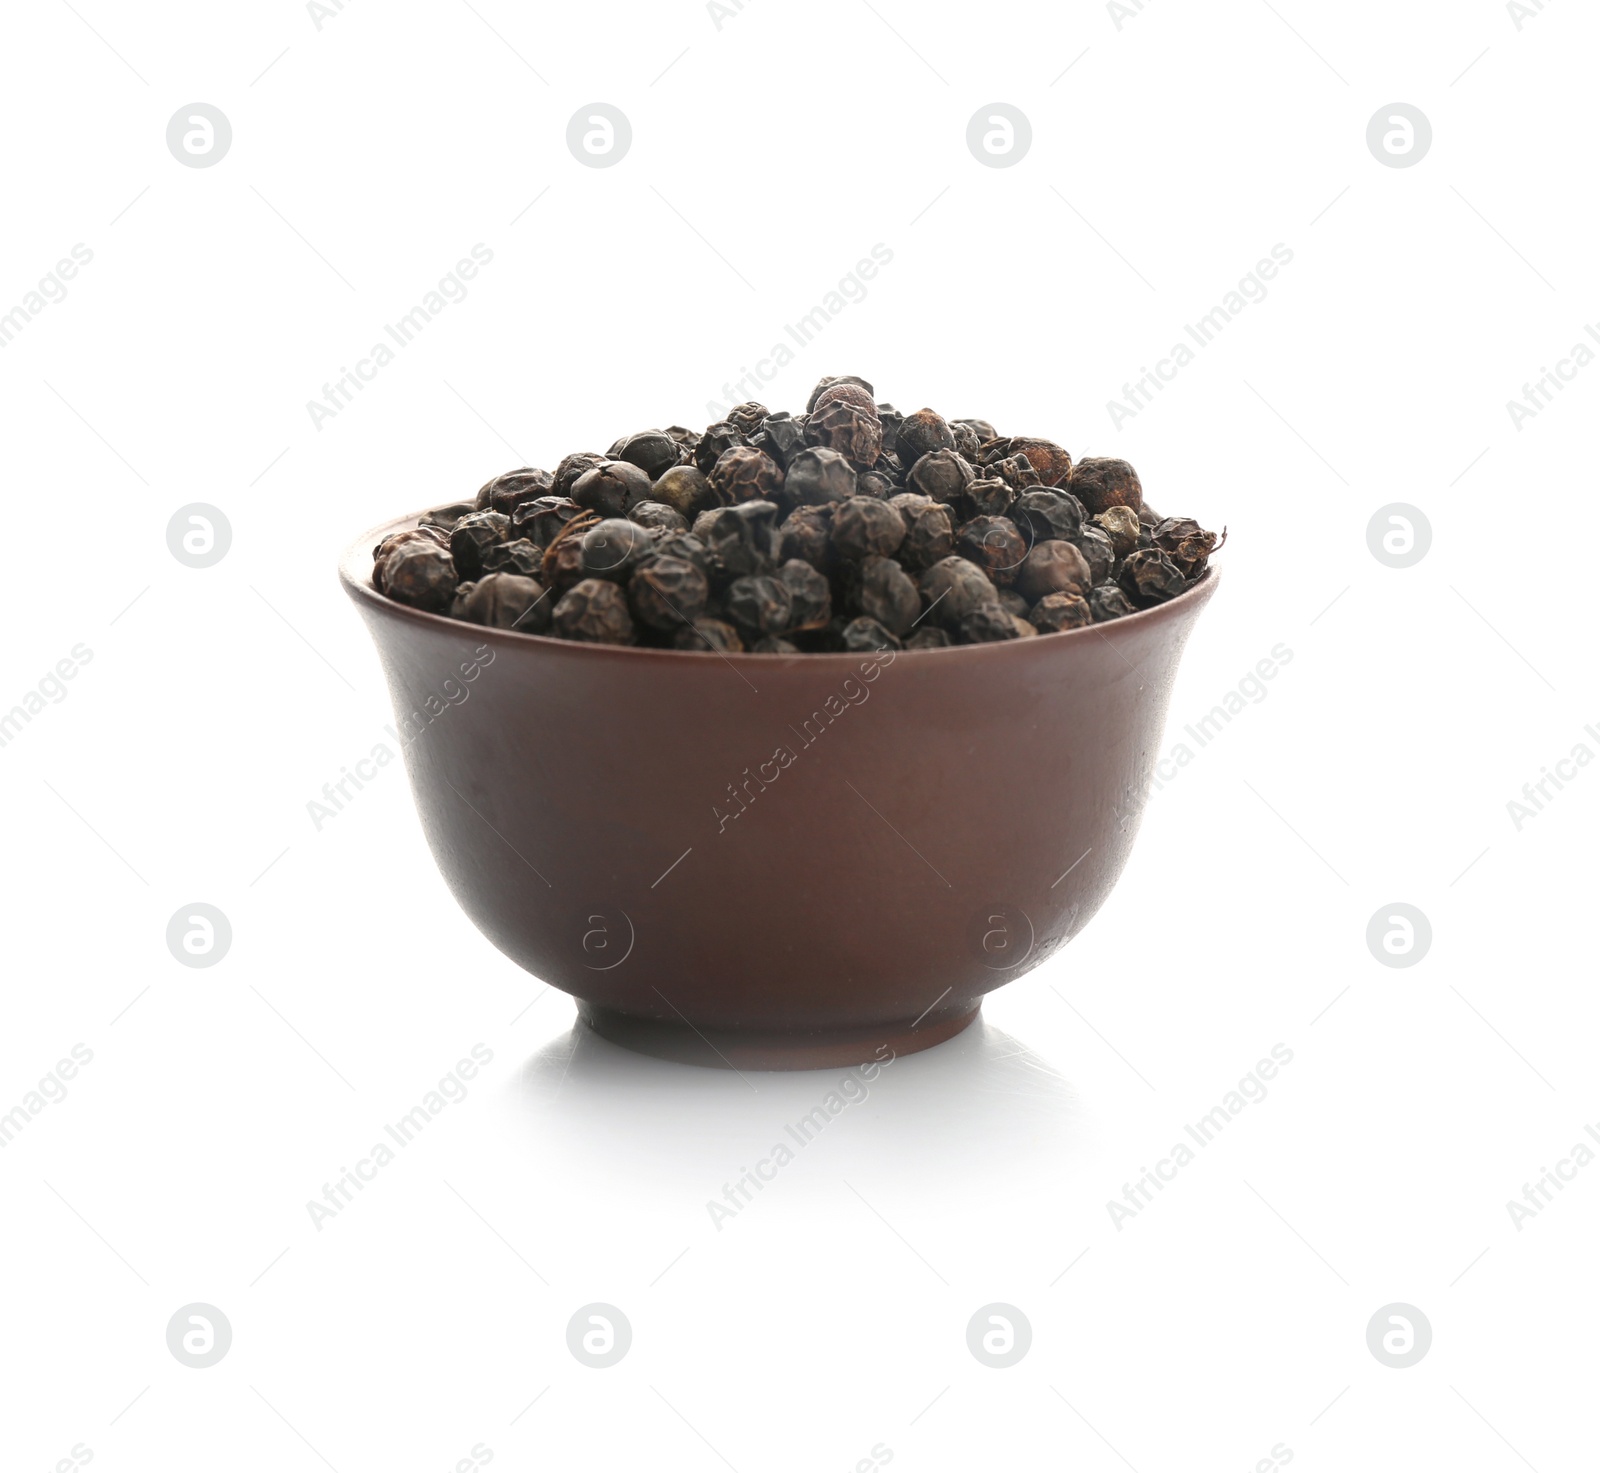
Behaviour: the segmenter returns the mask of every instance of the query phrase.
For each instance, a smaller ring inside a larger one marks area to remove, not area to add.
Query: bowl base
[[[685,1021],[652,1019],[578,1001],[577,1006],[581,1020],[607,1041],[646,1055],[704,1067],[739,1070],[804,1070],[855,1066],[902,1056],[935,1046],[963,1031],[980,1015],[981,998],[913,1021],[827,1029],[770,1031],[699,1028]]]

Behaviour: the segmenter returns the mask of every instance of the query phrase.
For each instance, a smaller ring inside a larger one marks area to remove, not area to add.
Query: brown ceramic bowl
[[[930,1046],[954,1035],[976,1018],[983,995],[1036,967],[1082,928],[1109,893],[1129,855],[1182,648],[1218,581],[1215,571],[1174,601],[1101,626],[1012,642],[885,655],[733,655],[586,645],[467,624],[394,603],[373,589],[371,549],[382,536],[417,522],[413,515],[366,533],[344,557],[340,574],[379,647],[421,821],[441,872],[472,921],[508,958],[576,999],[580,1015],[603,1037],[652,1055],[738,1069],[835,1067]]]

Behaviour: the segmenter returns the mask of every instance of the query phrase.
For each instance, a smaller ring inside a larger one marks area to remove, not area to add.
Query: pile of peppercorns
[[[495,477],[470,502],[441,507],[375,549],[374,586],[395,601],[474,623],[587,642],[729,652],[782,653],[923,649],[1033,637],[1105,622],[1172,599],[1201,578],[1220,539],[1188,518],[1160,518],[1144,504],[1139,477],[1126,460],[1072,457],[1049,439],[1002,436],[984,419],[947,420],[929,408],[906,415],[875,401],[869,382],[847,376],[821,379],[798,417],[748,401],[699,434],[678,426],[626,435],[605,453],[570,453],[553,472],[523,468]]]

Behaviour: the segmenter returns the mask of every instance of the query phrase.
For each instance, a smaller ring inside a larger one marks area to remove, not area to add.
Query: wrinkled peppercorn
[[[871,469],[879,457],[882,445],[882,432],[875,408],[868,410],[842,399],[835,400],[809,414],[805,433],[808,444],[825,446],[842,454],[859,470]]]
[[[832,508],[803,506],[790,513],[781,525],[778,555],[783,560],[800,559],[825,572],[831,568],[834,560],[831,540]]]
[[[708,475],[717,461],[728,449],[748,443],[746,438],[738,428],[730,422],[724,420],[711,425],[704,431],[695,449],[695,464],[702,473]]]
[[[1018,571],[1028,552],[1027,543],[1014,523],[1005,518],[996,516],[979,516],[965,523],[956,530],[956,553],[979,565],[997,586],[1005,586],[1014,582]]]
[[[568,454],[551,474],[529,466],[505,472],[481,487],[474,501],[438,506],[373,548],[373,587],[397,601],[491,627],[590,641],[717,651],[779,653],[936,648],[1036,637],[1119,619],[1179,596],[1203,578],[1223,539],[1189,518],[1164,518],[1147,505],[1134,467],[1115,457],[1073,459],[1062,443],[1036,436],[1002,435],[984,418],[949,419],[928,408],[904,416],[857,376],[830,376],[819,380],[800,415],[745,401],[700,433],[678,425],[623,434],[605,451]]]
[[[629,519],[654,534],[685,533],[689,531],[689,522],[677,509],[665,503],[651,500],[636,503],[627,515]]]
[[[980,604],[960,620],[957,626],[957,637],[961,643],[987,643],[1020,638],[1016,617],[996,602]]]
[[[450,608],[459,575],[449,551],[437,545],[431,546],[419,542],[398,547],[388,558],[385,565],[385,588],[389,597],[401,603],[433,612],[444,612]]]
[[[1157,523],[1151,531],[1153,545],[1166,553],[1186,579],[1192,581],[1204,573],[1210,556],[1220,544],[1219,536],[1200,527],[1198,523],[1189,518],[1168,518]]]
[[[475,504],[477,510],[492,510],[509,516],[523,503],[548,494],[553,482],[552,474],[541,469],[524,468],[503,473],[485,484],[478,492]]]
[[[955,450],[955,437],[948,422],[933,409],[923,408],[904,417],[897,430],[897,445],[902,456],[908,456],[913,460],[942,449]]]
[[[823,393],[833,386],[844,384],[853,385],[863,390],[871,398],[874,394],[873,386],[865,379],[852,375],[826,376],[819,380],[809,396],[806,407],[807,414],[811,413]]]
[[[457,589],[451,612],[453,617],[485,626],[541,633],[550,627],[551,605],[545,589],[533,578],[510,573],[491,573],[474,583],[464,583]]]
[[[1092,589],[1086,597],[1095,623],[1105,622],[1132,614],[1136,611],[1121,589],[1114,584],[1099,584]]]
[[[490,547],[510,541],[510,519],[499,511],[472,512],[459,520],[451,531],[450,548],[457,569],[462,578],[475,579],[484,572],[483,557]]]
[[[1084,627],[1094,621],[1090,605],[1085,597],[1067,593],[1052,593],[1040,599],[1034,606],[1027,617],[1040,633],[1052,633]]]
[[[1064,540],[1048,540],[1036,544],[1027,554],[1018,570],[1016,584],[1018,591],[1031,603],[1054,593],[1085,594],[1093,584],[1090,567],[1080,550],[1073,544]]]
[[[499,574],[514,574],[528,578],[537,577],[541,567],[544,549],[526,538],[516,539],[490,546],[483,554],[481,560],[482,575]]]
[[[692,623],[704,611],[709,591],[709,584],[704,571],[689,559],[668,555],[657,555],[641,563],[629,580],[628,587],[630,606],[636,618],[655,629],[676,630]]]
[[[767,501],[755,500],[702,513],[693,525],[692,534],[703,541],[711,554],[715,576],[724,581],[771,572],[775,565],[777,549],[776,505]]]
[[[1115,505],[1095,517],[1095,523],[1110,537],[1116,557],[1125,557],[1140,545],[1141,524],[1137,512],[1132,508],[1122,505]]]
[[[1106,533],[1096,525],[1084,525],[1076,539],[1076,544],[1090,565],[1093,580],[1096,584],[1104,582],[1111,577],[1115,559],[1114,546]]]
[[[780,578],[768,575],[757,575],[736,579],[725,591],[723,602],[728,619],[743,633],[747,632],[755,638],[788,632],[792,624],[792,605],[788,585]]]
[[[807,561],[792,557],[778,568],[778,576],[789,590],[791,605],[790,632],[808,631],[826,627],[831,617],[832,609],[831,589],[827,579]]]
[[[1072,470],[1068,485],[1091,515],[1098,515],[1114,505],[1125,505],[1137,511],[1142,503],[1142,490],[1138,476],[1133,467],[1124,460],[1112,458],[1090,458],[1079,462]]]
[[[860,610],[897,636],[905,635],[921,615],[923,603],[917,586],[894,558],[870,555],[860,564],[855,601]]]
[[[577,503],[566,497],[547,495],[522,504],[511,515],[511,538],[524,538],[541,547],[548,547],[560,533],[565,524],[583,511]]]
[[[477,508],[473,502],[460,502],[436,508],[421,517],[421,526],[436,526],[447,531],[451,530],[462,518],[474,512]]]
[[[565,498],[570,497],[574,486],[579,478],[590,469],[604,462],[608,458],[595,452],[576,452],[566,456],[559,462],[553,475],[549,493],[552,497]]]
[[[906,476],[908,488],[939,502],[953,503],[975,480],[975,472],[972,465],[954,448],[938,448],[923,455],[914,462]]]
[[[721,455],[706,477],[717,502],[724,505],[754,500],[770,500],[784,485],[784,472],[768,455],[752,446],[741,445],[730,448]]]
[[[857,494],[857,473],[849,461],[840,453],[823,446],[810,446],[797,451],[790,459],[784,485],[792,501],[805,505],[817,506],[844,501]]]
[[[1122,562],[1117,575],[1117,583],[1135,605],[1147,606],[1166,601],[1180,594],[1186,586],[1183,574],[1165,553],[1155,548],[1137,550]]]
[[[1051,539],[1076,541],[1083,526],[1084,512],[1082,505],[1073,494],[1057,490],[1034,488],[1022,492],[1006,513],[1031,543]]]
[[[833,512],[832,541],[839,554],[846,558],[860,560],[872,555],[893,556],[906,536],[906,521],[893,506],[882,500],[857,496],[839,504]]]
[[[556,604],[552,616],[552,630],[562,638],[590,643],[633,644],[636,637],[625,594],[617,584],[603,579],[584,578],[569,589]]]
[[[898,638],[876,620],[866,615],[847,622],[840,631],[840,644],[844,650],[854,653],[880,652],[886,650],[898,651],[903,647]]]

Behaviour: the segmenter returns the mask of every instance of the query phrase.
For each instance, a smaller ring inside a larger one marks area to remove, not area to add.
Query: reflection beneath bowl
[[[1038,1054],[981,1018],[959,1036],[932,1049],[854,1069],[742,1073],[668,1063],[612,1045],[580,1022],[529,1058],[500,1098],[511,1134],[546,1167],[572,1156],[586,1174],[618,1175],[664,1199],[687,1189],[698,1198],[712,1197],[785,1149],[791,1158],[759,1173],[767,1182],[818,1161],[829,1175],[878,1181],[897,1178],[918,1194],[954,1173],[964,1189],[985,1179],[1072,1169],[1085,1135],[1087,1114],[1072,1084]]]

